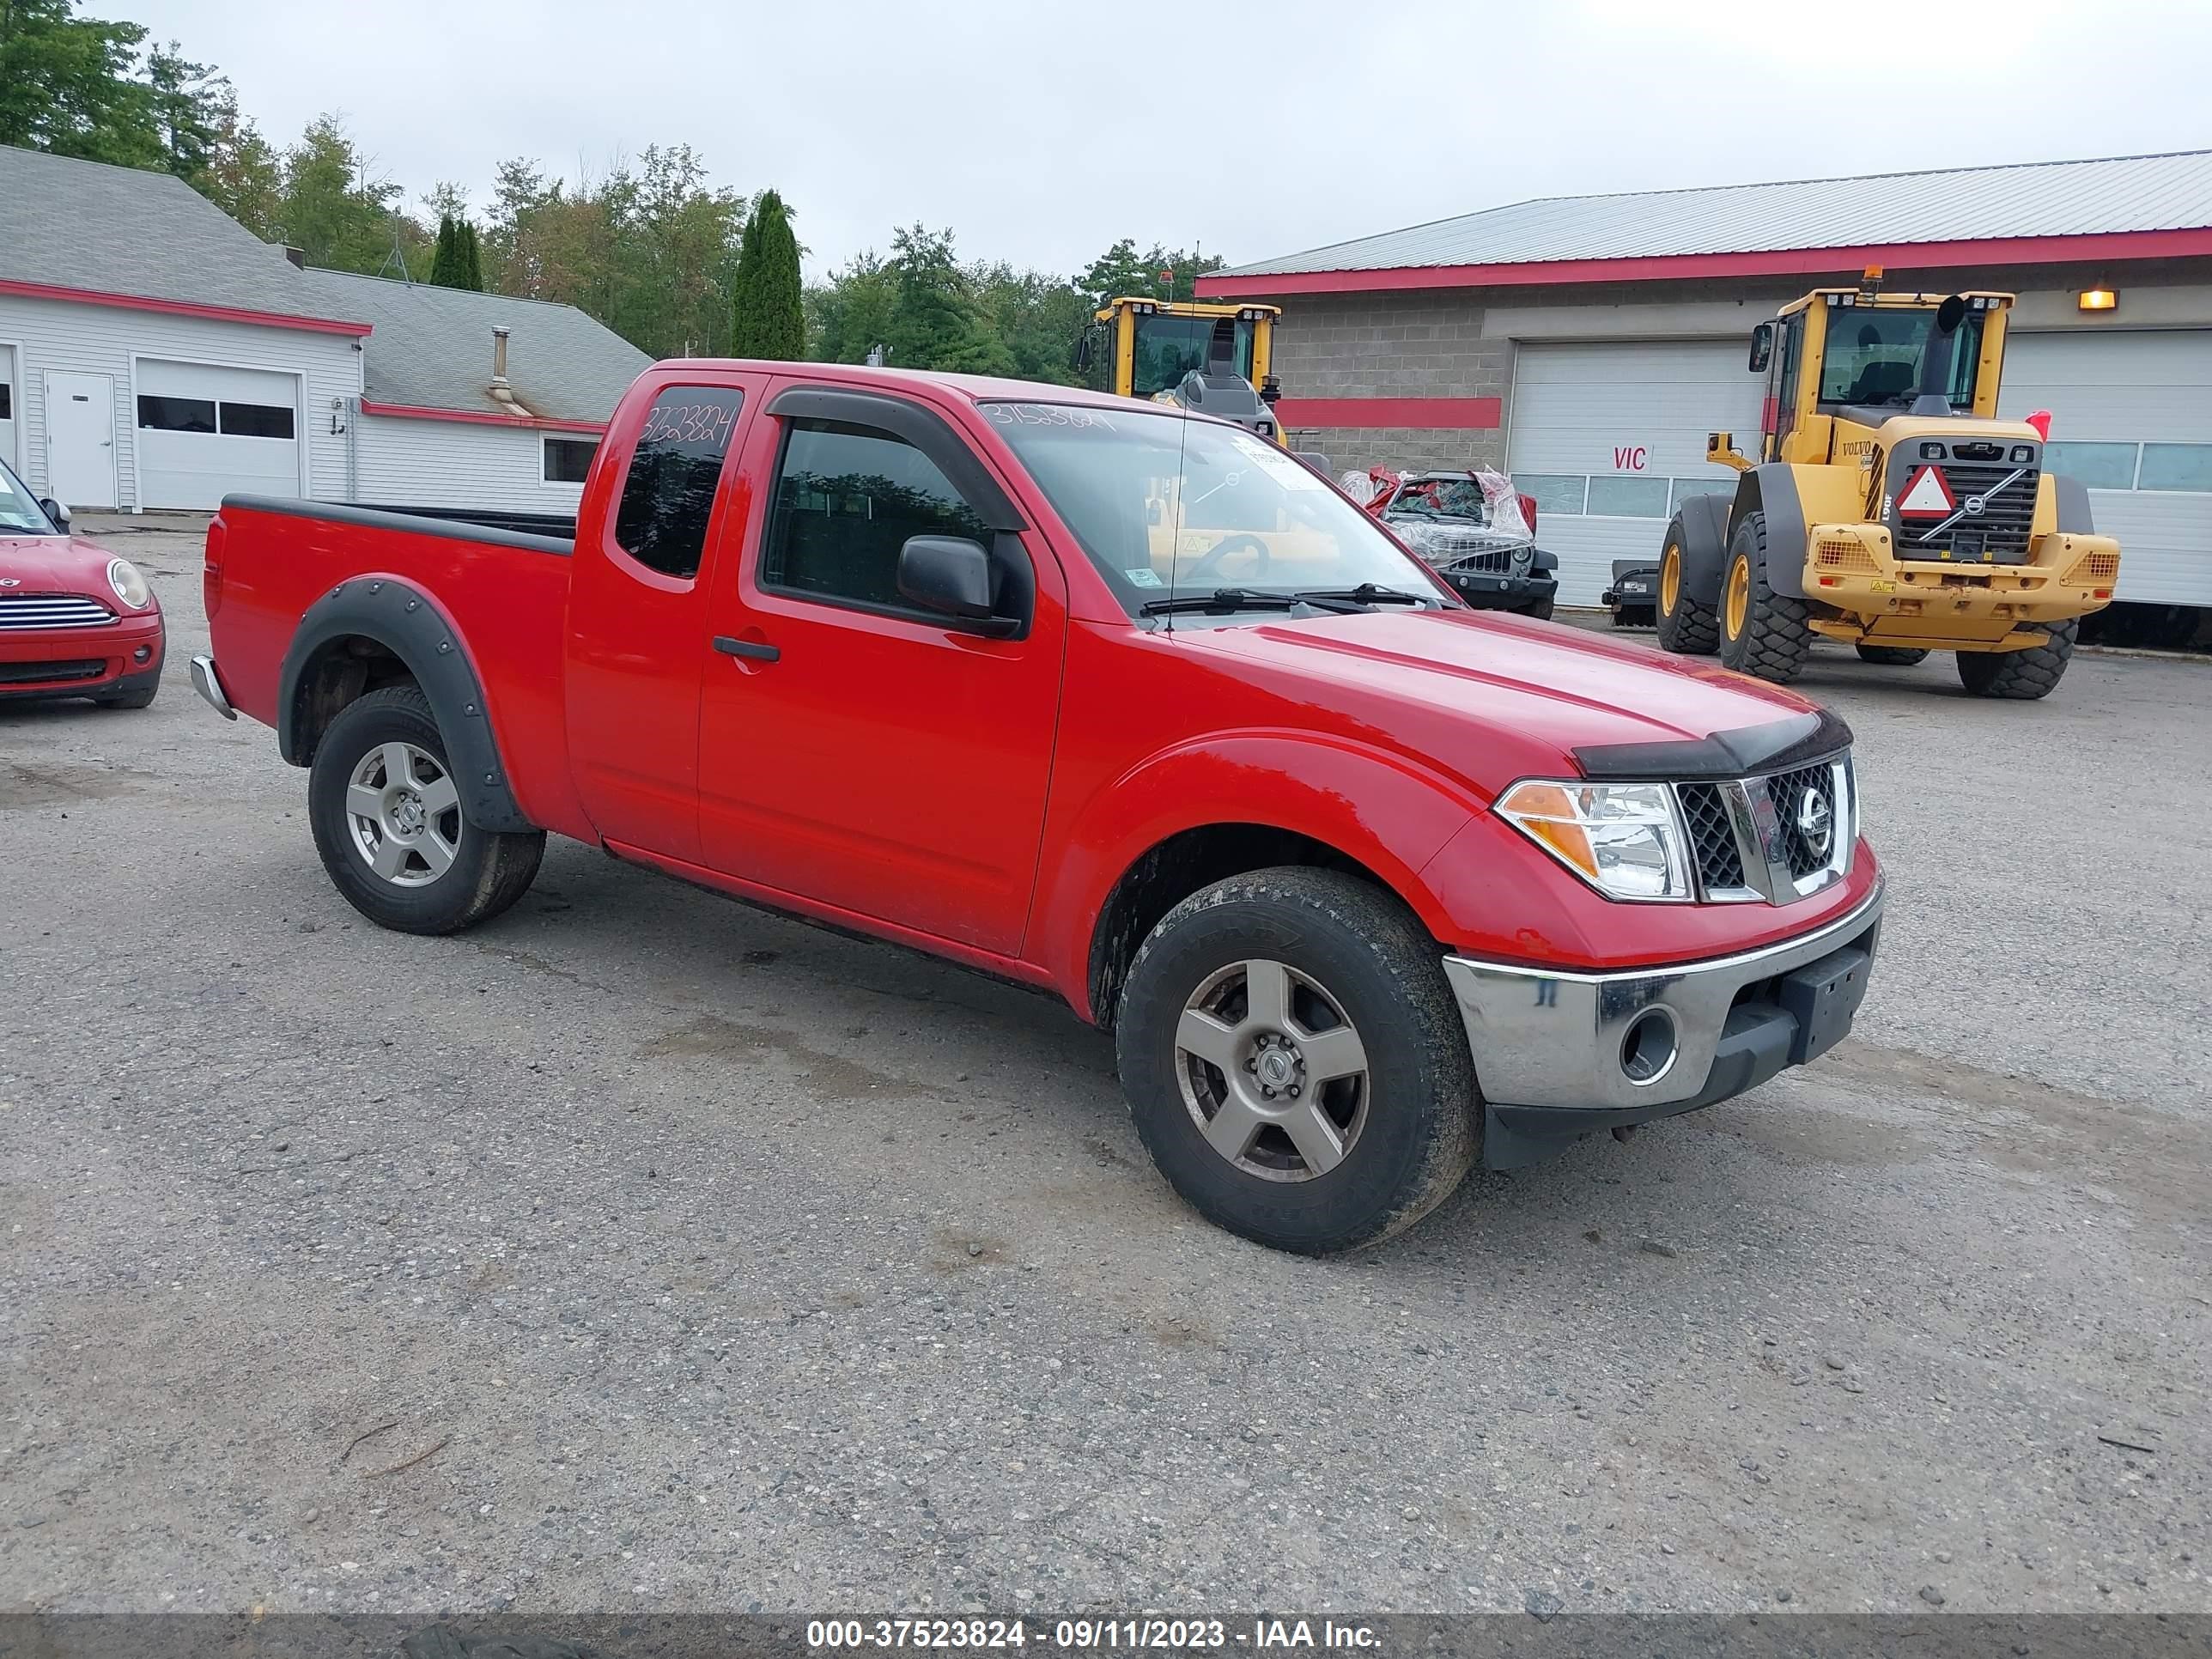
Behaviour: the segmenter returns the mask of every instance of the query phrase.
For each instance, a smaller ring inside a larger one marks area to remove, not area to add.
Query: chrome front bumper
[[[1799,938],[1735,956],[1662,968],[1579,974],[1448,956],[1443,967],[1461,1010],[1490,1118],[1485,1161],[1496,1168],[1528,1162],[1579,1134],[1696,1109],[1754,1087],[1785,1066],[1814,1058],[1847,1031],[1863,993],[1878,938],[1883,895],[1880,887],[1848,915]]]

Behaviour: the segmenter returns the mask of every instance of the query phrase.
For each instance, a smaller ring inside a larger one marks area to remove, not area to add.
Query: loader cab
[[[2014,296],[2000,294],[1886,293],[1863,287],[1819,290],[1784,308],[1775,320],[1753,331],[1752,367],[1767,376],[1760,460],[1818,464],[1836,460],[1835,446],[1855,441],[1894,416],[1907,414],[1994,417],[1999,389],[2006,317]]]
[[[1210,389],[1219,403],[1242,382],[1245,401],[1273,404],[1276,391],[1271,371],[1272,331],[1281,313],[1275,306],[1158,301],[1125,296],[1114,299],[1098,311],[1079,345],[1078,366],[1088,369],[1096,365],[1111,368],[1110,389],[1121,396],[1199,404],[1181,394],[1192,376],[1200,376],[1199,402]],[[1226,416],[1256,427],[1261,415],[1231,413],[1224,404]],[[1267,420],[1267,435],[1277,436],[1272,418]]]

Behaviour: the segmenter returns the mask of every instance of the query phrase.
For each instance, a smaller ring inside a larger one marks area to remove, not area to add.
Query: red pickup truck
[[[274,726],[282,757],[308,770],[309,819],[326,871],[349,902],[386,927],[441,934],[495,916],[529,887],[550,832],[754,902],[896,941],[1052,993],[1115,1036],[1120,1074],[1141,1135],[1170,1183],[1213,1221],[1277,1248],[1330,1251],[1383,1237],[1439,1202],[1473,1163],[1526,1164],[1583,1135],[1706,1106],[1822,1053],[1847,1030],[1866,986],[1882,902],[1842,722],[1784,690],[1559,626],[1468,609],[1387,531],[1297,459],[1228,423],[1057,386],[822,365],[676,361],[647,370],[615,412],[571,524],[231,497],[208,532],[204,584],[214,648],[191,672],[209,702]]]

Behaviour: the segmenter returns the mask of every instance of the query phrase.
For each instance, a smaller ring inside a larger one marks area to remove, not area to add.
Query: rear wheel
[[[1887,647],[1859,643],[1855,648],[1861,659],[1870,664],[1881,665],[1907,666],[1915,665],[1924,660],[1930,653],[1928,649]]]
[[[1768,580],[1768,553],[1763,512],[1747,514],[1732,538],[1722,591],[1720,657],[1726,667],[1780,684],[1796,678],[1810,650],[1813,636],[1807,622],[1808,609],[1805,600],[1778,593]]]
[[[335,885],[359,912],[386,929],[423,934],[450,933],[498,915],[520,898],[533,879],[544,850],[543,832],[492,833],[467,823],[441,735],[428,700],[411,684],[372,691],[342,709],[318,744],[309,781],[310,820],[319,852]]]
[[[1689,592],[1685,566],[1685,532],[1679,516],[1669,524],[1660,567],[1656,625],[1661,647],[1672,653],[1710,656],[1717,648],[1719,638],[1716,612]]]
[[[1303,868],[1273,868],[1230,878],[1184,900],[1156,926],[1133,963],[1121,998],[1116,1030],[1118,1069],[1138,1131],[1163,1174],[1186,1200],[1212,1223],[1274,1249],[1322,1254],[1375,1242],[1411,1224],[1452,1192],[1476,1154],[1478,1097],[1465,1029],[1444,979],[1437,946],[1394,896],[1347,874]]]
[[[1974,696],[2006,700],[2037,700],[2047,696],[2059,684],[2072,654],[2079,629],[2078,618],[2051,625],[2045,642],[2027,648],[2002,652],[1958,653],[1956,659],[1960,679],[1966,690]]]

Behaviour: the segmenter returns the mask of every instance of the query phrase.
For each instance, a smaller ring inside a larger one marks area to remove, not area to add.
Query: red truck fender
[[[279,672],[276,724],[280,753],[294,765],[310,765],[322,732],[343,706],[379,684],[380,663],[394,662],[416,681],[429,702],[448,750],[467,822],[488,831],[518,832],[537,828],[522,811],[507,780],[479,675],[460,631],[432,594],[402,578],[372,573],[342,582],[309,607],[295,632]],[[364,653],[357,641],[379,649]]]
[[[1134,951],[1164,914],[1190,892],[1231,873],[1274,864],[1342,860],[1395,892],[1435,935],[1449,939],[1452,925],[1438,896],[1419,872],[1474,816],[1480,805],[1451,781],[1396,755],[1310,732],[1254,730],[1215,734],[1155,754],[1097,790],[1060,838],[1056,873],[1033,911],[1030,937],[1044,947],[1043,966],[1081,1017],[1104,1024]]]

